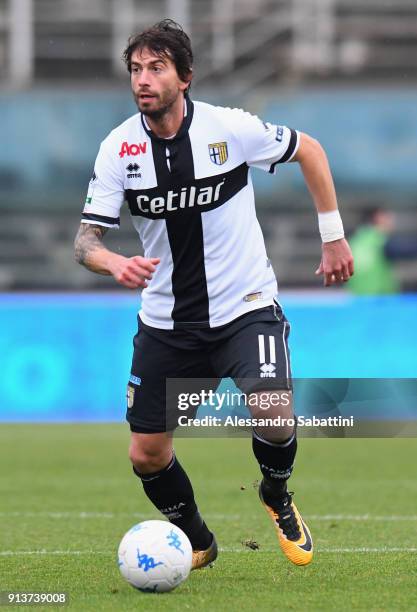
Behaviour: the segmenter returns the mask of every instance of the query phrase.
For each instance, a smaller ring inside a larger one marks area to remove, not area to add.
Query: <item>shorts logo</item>
[[[208,145],[209,153],[211,161],[217,165],[223,165],[227,161],[228,157],[228,153],[227,142],[221,142]]]
[[[132,409],[134,402],[135,389],[133,386],[129,385],[127,387],[127,405],[128,409]]]
[[[129,155],[134,156],[146,153],[147,143],[145,142],[137,144],[133,144],[129,145],[128,142],[124,141],[121,146],[119,153],[119,157],[123,158],[125,155]]]
[[[265,336],[260,334],[258,337],[259,359],[260,367],[260,378],[276,378],[276,365],[275,367],[276,361],[275,338],[274,336],[268,336],[269,340],[269,363],[266,362],[265,340]]]
[[[129,382],[130,382],[136,385],[141,385],[142,381],[142,379],[141,378],[136,376],[132,374],[131,374],[129,378]]]

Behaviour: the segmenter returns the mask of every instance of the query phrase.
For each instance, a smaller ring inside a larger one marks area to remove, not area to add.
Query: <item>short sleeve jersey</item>
[[[142,114],[138,113],[113,130],[101,144],[90,183],[81,222],[118,228],[120,207],[126,201],[144,249],[144,257],[157,257],[161,260],[147,288],[143,290],[140,317],[145,324],[159,329],[208,328],[221,326],[250,311],[272,304],[277,291],[277,282],[266,252],[263,236],[256,214],[250,167],[257,167],[274,175],[277,165],[291,160],[298,148],[300,133],[287,127],[262,122],[259,118],[241,110],[219,107],[200,102],[193,102],[186,97],[186,113],[180,129],[173,139],[161,139],[153,134]]]

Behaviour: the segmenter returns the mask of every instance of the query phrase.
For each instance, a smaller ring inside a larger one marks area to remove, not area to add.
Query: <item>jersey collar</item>
[[[194,104],[187,94],[184,100],[185,101],[184,118],[179,130],[173,138],[168,140],[172,141],[170,142],[181,139],[187,134],[192,121],[194,109]],[[144,129],[150,138],[154,140],[163,142],[168,139],[161,138],[155,135],[150,128],[147,123],[144,115],[140,113],[141,117],[141,121]]]

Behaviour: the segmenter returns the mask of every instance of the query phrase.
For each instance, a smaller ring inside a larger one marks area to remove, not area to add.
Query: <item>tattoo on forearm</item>
[[[95,250],[104,248],[102,239],[108,229],[107,227],[91,224],[83,223],[81,224],[74,242],[75,252],[75,258],[77,262],[89,268],[88,258]]]

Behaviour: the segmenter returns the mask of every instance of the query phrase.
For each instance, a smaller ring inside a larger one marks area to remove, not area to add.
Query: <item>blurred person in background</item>
[[[113,276],[117,282],[131,289],[143,288],[139,330],[134,339],[134,353],[128,387],[128,419],[131,431],[130,460],[148,498],[166,517],[185,532],[193,546],[193,570],[209,565],[217,556],[217,542],[198,512],[191,483],[173,450],[172,433],[178,424],[168,427],[167,403],[176,401],[167,391],[166,379],[204,379],[232,377],[244,393],[264,397],[281,392],[285,398],[275,406],[283,426],[253,428],[252,447],[263,477],[259,490],[261,500],[272,521],[283,553],[296,565],[307,565],[313,558],[313,539],[286,486],[292,472],[297,445],[291,390],[292,386],[288,346],[289,324],[275,298],[278,289],[256,214],[250,166],[275,174],[279,164],[298,161],[316,208],[322,243],[322,260],[315,274],[323,276],[325,286],[347,281],[353,273],[353,259],[344,233],[333,182],[326,155],[320,144],[308,135],[282,125],[269,124],[240,109],[225,108],[190,100],[193,56],[189,37],[175,21],[165,20],[130,39],[124,55],[139,112],[112,131],[100,146],[75,244],[76,260],[94,272]],[[146,256],[124,257],[105,248],[102,238],[109,228],[120,226],[119,210],[126,198]]]
[[[395,215],[392,211],[379,207],[372,207],[364,211],[362,223],[350,238],[350,243],[357,267],[356,271],[349,284],[349,291],[359,295],[381,295],[398,293],[401,289],[401,284],[396,272],[393,262],[397,260],[413,258],[417,257],[417,237],[394,235],[395,223]]]

